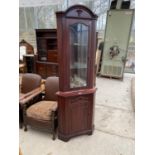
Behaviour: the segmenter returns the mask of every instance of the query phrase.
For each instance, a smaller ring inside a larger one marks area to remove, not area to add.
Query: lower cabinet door
[[[46,71],[47,77],[50,76],[58,76],[58,72],[57,65],[53,64],[46,64]]]
[[[77,132],[81,132],[88,129],[88,125],[89,119],[88,121],[89,113],[89,98],[86,96],[77,96],[79,97],[74,97],[70,99],[69,108],[70,119],[69,123],[70,121],[69,127],[70,125],[70,131],[72,134]]]
[[[46,64],[46,75],[47,77],[52,76],[52,65],[50,64]]]
[[[39,74],[44,80],[46,77],[46,64],[38,63],[36,65],[36,70],[37,74]]]

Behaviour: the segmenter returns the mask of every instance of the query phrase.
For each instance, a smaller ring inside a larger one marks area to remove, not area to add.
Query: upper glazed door
[[[73,25],[70,25],[69,29],[70,33],[69,35],[70,39],[69,48],[71,49],[70,52],[70,88],[84,87],[87,86],[87,71],[88,63],[87,65],[88,51],[88,26],[85,25],[81,23],[77,23]]]
[[[67,27],[66,35],[66,40],[68,40],[68,43],[64,45],[66,46],[65,48],[67,52],[68,57],[67,65],[66,63],[68,70],[67,82],[68,84],[68,89],[75,89],[84,88],[88,87],[89,83],[89,79],[88,81],[89,75],[89,67],[90,49],[91,51],[90,46],[91,36],[90,32],[91,28],[91,23],[90,21],[78,20],[73,20],[67,19],[66,25]]]

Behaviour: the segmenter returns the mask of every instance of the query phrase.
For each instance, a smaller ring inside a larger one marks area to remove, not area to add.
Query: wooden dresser
[[[57,45],[57,30],[55,29],[36,29],[36,36],[37,48],[36,65],[36,73],[42,76],[43,79],[47,78],[49,76],[58,76],[58,62]]]

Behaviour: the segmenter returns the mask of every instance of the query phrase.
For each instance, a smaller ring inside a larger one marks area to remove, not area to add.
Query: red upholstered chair
[[[57,123],[57,106],[58,106],[56,93],[59,89],[59,78],[57,77],[48,77],[45,82],[45,96],[41,98],[43,99],[40,101],[35,103],[29,107],[24,109],[24,123],[25,129],[23,130],[27,131],[27,125],[29,125],[36,128],[48,131],[52,133],[53,133],[53,140],[55,139],[55,135]]]
[[[40,93],[41,85],[41,76],[33,73],[26,73],[22,75],[22,78],[20,88],[19,103],[19,118],[20,128],[22,128],[23,120],[23,108],[24,106],[28,106],[28,104],[30,104],[30,100],[28,100],[29,103],[27,103],[25,99],[32,94],[33,94],[39,91]],[[36,100],[39,98],[37,97],[38,98],[32,98]]]

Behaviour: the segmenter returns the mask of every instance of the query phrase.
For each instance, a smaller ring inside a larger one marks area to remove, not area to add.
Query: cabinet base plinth
[[[59,133],[58,134],[58,139],[59,139],[65,142],[68,142],[71,138],[76,137],[82,135],[92,135],[94,130],[94,129],[90,130],[79,132],[74,134],[70,134],[68,135],[67,133],[67,135]]]

